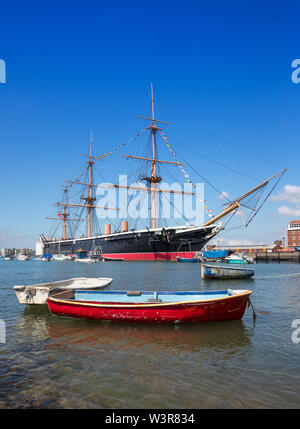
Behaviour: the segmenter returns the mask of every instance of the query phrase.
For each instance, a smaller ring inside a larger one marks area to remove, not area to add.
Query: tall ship
[[[197,188],[190,180],[184,163],[178,161],[176,154],[168,142],[168,138],[161,127],[170,124],[156,119],[154,107],[153,88],[151,83],[151,117],[140,116],[149,123],[142,132],[137,134],[133,139],[143,133],[148,134],[148,143],[147,148],[150,152],[147,156],[129,155],[121,155],[127,159],[142,163],[143,167],[134,185],[122,184],[95,184],[94,174],[97,162],[102,162],[116,150],[121,150],[125,144],[121,144],[116,148],[100,156],[94,156],[92,132],[90,138],[89,153],[82,155],[87,158],[83,172],[74,180],[65,179],[63,187],[63,199],[55,204],[58,215],[47,218],[57,222],[56,230],[50,235],[40,234],[41,252],[46,254],[69,255],[75,255],[81,251],[97,254],[107,258],[119,258],[130,261],[176,261],[178,257],[192,258],[197,257],[205,245],[223,229],[222,219],[244,207],[249,208],[251,213],[250,220],[254,217],[275,187],[286,170],[281,170],[241,195],[226,203],[225,207],[214,216],[205,207],[205,200],[201,200],[203,205],[202,209],[209,213],[209,218],[200,225],[192,224],[186,219],[185,224],[177,225],[161,225],[159,213],[159,204],[162,197],[187,196],[194,198],[201,198],[197,193]],[[104,226],[104,231],[100,230],[96,211],[106,212],[108,216],[112,213],[120,213],[120,208],[107,205],[101,206],[97,205],[97,191],[100,187],[109,190],[139,192],[148,196],[148,218],[144,227],[140,228],[132,227],[129,219],[118,218],[119,224],[112,229],[112,224],[107,222]],[[160,186],[162,182],[161,166],[167,167],[172,166],[180,169],[183,176],[190,186],[190,190],[166,189]],[[171,155],[171,160],[161,160],[158,156],[158,138]],[[275,185],[260,205],[259,198],[254,198],[255,204],[249,205],[253,196],[261,196],[263,191],[269,183],[273,183],[274,178]],[[54,236],[60,226],[62,232],[59,238]],[[69,191],[73,191],[77,186],[80,191],[73,193],[71,200]],[[81,225],[85,225],[84,232]]]

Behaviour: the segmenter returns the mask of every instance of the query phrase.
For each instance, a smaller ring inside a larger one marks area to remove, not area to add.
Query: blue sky
[[[101,154],[125,141],[144,127],[146,123],[135,115],[150,114],[149,94],[150,81],[154,83],[157,114],[161,119],[172,123],[167,132],[174,147],[199,172],[232,197],[258,183],[216,165],[179,145],[187,146],[201,154],[256,178],[267,178],[281,168],[289,168],[274,194],[277,198],[268,201],[248,229],[229,230],[220,237],[228,241],[270,242],[283,236],[288,221],[300,214],[299,144],[300,126],[300,84],[294,84],[291,79],[293,59],[300,57],[299,38],[299,6],[296,1],[276,2],[238,2],[162,1],[94,2],[90,1],[58,2],[11,1],[1,5],[0,28],[0,58],[6,61],[8,83],[0,85],[0,165],[1,177],[0,246],[32,246],[39,233],[49,231],[49,222],[44,217],[54,212],[50,204],[60,199],[57,183],[62,183],[66,168],[69,177],[77,177],[82,168],[82,158],[76,154],[88,151],[89,131],[93,129],[96,154]],[[124,161],[119,155],[99,166],[104,177],[112,182],[123,171]],[[205,195],[211,207],[218,206],[217,194],[205,187]],[[189,169],[192,181],[200,181],[198,177]]]

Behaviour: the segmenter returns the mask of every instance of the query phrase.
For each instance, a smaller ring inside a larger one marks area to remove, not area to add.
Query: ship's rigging
[[[74,181],[66,178],[63,188],[63,200],[54,204],[58,208],[57,217],[48,216],[48,219],[58,220],[63,229],[63,240],[75,238],[76,232],[80,230],[80,224],[84,219],[84,212],[86,212],[87,224],[87,230],[81,235],[90,238],[101,234],[95,210],[100,209],[109,213],[113,210],[119,210],[119,207],[101,206],[96,205],[96,198],[95,193],[97,188],[122,189],[137,191],[148,193],[150,197],[150,205],[149,210],[150,226],[152,230],[159,228],[157,210],[158,198],[162,199],[173,194],[184,194],[197,196],[194,186],[185,169],[187,165],[198,175],[203,178],[188,162],[179,162],[163,130],[159,128],[160,124],[170,125],[170,123],[158,120],[155,116],[153,88],[151,83],[151,117],[138,116],[150,122],[150,124],[127,142],[118,146],[114,151],[109,151],[102,155],[96,157],[93,153],[93,144],[92,131],[90,135],[89,154],[79,154],[87,158],[85,170]],[[126,144],[135,139],[146,131],[150,131],[151,141],[151,156],[121,155],[127,159],[142,161],[143,167],[139,175],[139,181],[142,185],[134,186],[118,184],[106,185],[96,185],[92,176],[96,161],[103,160],[118,150],[122,149]],[[243,217],[244,226],[247,226],[261,208],[268,197],[270,192],[260,206],[258,205],[266,186],[277,177],[277,181],[273,187],[272,191],[287,169],[283,169],[268,179],[263,181],[247,192],[232,200],[227,199],[226,207],[219,213],[214,215],[207,209],[210,219],[203,223],[202,227],[211,226],[227,215],[235,213],[243,208],[249,209],[251,213],[249,219],[245,222]],[[158,187],[162,180],[159,167],[170,165],[179,167],[191,186],[191,191],[165,190]],[[157,134],[165,144],[166,143],[173,156],[174,161],[158,159],[157,142]],[[68,194],[74,185],[80,185],[82,190],[79,203],[69,202]],[[75,215],[70,217],[69,210],[75,210]],[[246,204],[245,200],[252,198],[254,199]],[[147,175],[148,169],[146,165],[150,166],[150,171]],[[216,187],[208,182],[212,186],[219,191]],[[145,181],[145,186],[141,183]]]

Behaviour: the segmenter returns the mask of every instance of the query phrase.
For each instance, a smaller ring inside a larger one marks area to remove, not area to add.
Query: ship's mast
[[[151,100],[152,118],[138,116],[145,119],[151,120],[151,125],[147,128],[151,131],[152,137],[152,159],[148,159],[151,163],[151,175],[152,176],[141,178],[149,183],[149,190],[151,194],[151,215],[152,227],[154,230],[157,226],[156,220],[157,216],[156,211],[156,184],[162,180],[161,177],[157,176],[157,172],[156,167],[158,162],[172,163],[167,161],[161,161],[157,160],[156,155],[156,133],[159,129],[156,124],[157,122],[166,124],[170,125],[169,123],[161,121],[156,120],[155,117],[154,107],[153,86],[151,82]],[[131,157],[138,159],[144,159],[146,158],[135,157]]]
[[[152,224],[152,228],[155,229],[156,227],[156,194],[155,190],[157,181],[156,168],[156,132],[158,129],[155,124],[154,106],[153,91],[153,86],[151,82],[151,93],[152,115],[152,124],[150,128],[151,128],[152,138],[152,142],[153,160],[151,164],[151,179],[152,177],[151,186],[151,210]]]
[[[88,238],[92,237],[92,213],[93,209],[98,208],[106,210],[119,210],[115,208],[96,206],[95,204],[96,198],[93,197],[93,189],[95,186],[93,183],[93,165],[95,164],[94,160],[98,159],[94,157],[92,151],[92,129],[90,135],[90,147],[89,154],[78,154],[89,158],[87,162],[88,176],[88,183],[83,183],[78,181],[72,181],[70,180],[67,182],[72,183],[81,184],[87,186],[88,189],[87,196],[81,196],[81,199],[85,201],[85,204],[72,204],[64,202],[65,203],[56,203],[57,206],[63,206],[80,207],[87,208],[88,214]],[[71,220],[77,220],[76,218]]]
[[[67,208],[70,204],[67,203],[68,199],[67,194],[69,190],[69,186],[67,185],[68,181],[67,180],[67,176],[65,176],[65,184],[63,187],[64,196],[63,201],[55,204],[59,207],[63,207],[63,213],[58,212],[58,217],[45,217],[48,219],[52,219],[56,220],[63,221],[63,240],[67,240],[67,221],[82,221],[79,219],[71,219],[69,218],[69,214],[67,210]],[[58,185],[61,186],[63,185]]]
[[[88,165],[89,175],[88,196],[86,197],[81,197],[82,199],[86,201],[86,203],[88,206],[88,237],[91,237],[91,220],[92,210],[94,206],[94,201],[97,199],[92,197],[92,168],[94,164],[92,153],[92,131],[91,129],[90,138],[90,151]]]
[[[66,240],[66,227],[67,217],[70,215],[67,212],[67,195],[68,189],[67,182],[67,178],[65,175],[65,179],[64,196],[64,204],[65,202],[64,209],[63,217],[64,233],[64,240]]]
[[[156,142],[156,132],[160,130],[155,123],[161,123],[170,125],[170,123],[157,120],[155,117],[153,87],[151,82],[151,104],[152,116],[151,118],[137,115],[138,117],[152,121],[151,124],[148,128],[150,130],[152,139],[152,158],[148,158],[128,155],[122,155],[128,158],[144,160],[151,162],[151,172],[150,177],[144,177],[140,180],[145,180],[148,184],[148,186],[144,188],[139,187],[115,185],[111,185],[107,188],[117,188],[134,189],[149,192],[151,197],[150,207],[151,209],[151,223],[153,229],[157,228],[156,197],[156,194],[164,192],[172,193],[189,194],[194,195],[194,193],[184,192],[173,190],[162,190],[157,187],[157,183],[161,182],[162,178],[157,175],[157,164],[161,163],[177,165],[181,165],[179,162],[165,161],[157,159]],[[88,186],[88,197],[84,198],[86,202],[86,207],[88,208],[89,226],[89,238],[90,236],[90,215],[91,209],[95,207],[93,204],[94,200],[92,197],[92,187],[107,187],[102,185],[96,185],[92,184],[91,173],[93,164],[94,164],[93,160],[98,158],[92,157],[91,143],[92,139],[90,142],[90,155],[83,155],[85,156],[89,156],[89,183],[80,182],[79,180],[69,182]],[[106,209],[111,210],[112,208],[107,207]],[[114,208],[115,210],[119,210],[118,208]]]
[[[92,154],[92,131],[91,129],[90,136],[90,148],[89,155],[84,156],[88,156],[89,160],[87,161],[88,167],[88,173],[89,181],[87,187],[88,185],[88,192],[87,196],[81,196],[81,199],[85,201],[85,205],[82,205],[82,207],[86,207],[88,211],[88,237],[89,239],[92,235],[92,210],[97,207],[93,204],[96,200],[97,199],[93,197],[92,191],[93,187],[92,179],[93,175],[92,173],[93,165],[95,164],[94,159],[95,159]]]

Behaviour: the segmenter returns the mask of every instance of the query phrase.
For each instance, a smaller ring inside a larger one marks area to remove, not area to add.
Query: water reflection
[[[201,279],[201,285],[203,289],[216,290],[224,290],[228,288],[229,287],[228,282],[221,279]],[[249,289],[251,290],[253,286],[254,278],[247,278],[243,279],[230,279],[230,288],[235,289],[235,288],[244,289]]]
[[[207,350],[216,349],[233,353],[235,349],[239,350],[242,346],[250,346],[253,333],[253,329],[245,326],[242,320],[221,322],[209,322],[193,324],[171,325],[153,325],[128,322],[124,323],[77,320],[50,315],[47,308],[37,309],[33,307],[26,307],[23,317],[16,326],[20,336],[27,335],[46,340],[51,339],[49,347],[57,348],[80,347],[87,347],[98,348],[103,346],[121,350],[134,349],[150,346],[154,349],[174,351],[183,350],[193,353],[198,352],[199,348]]]

